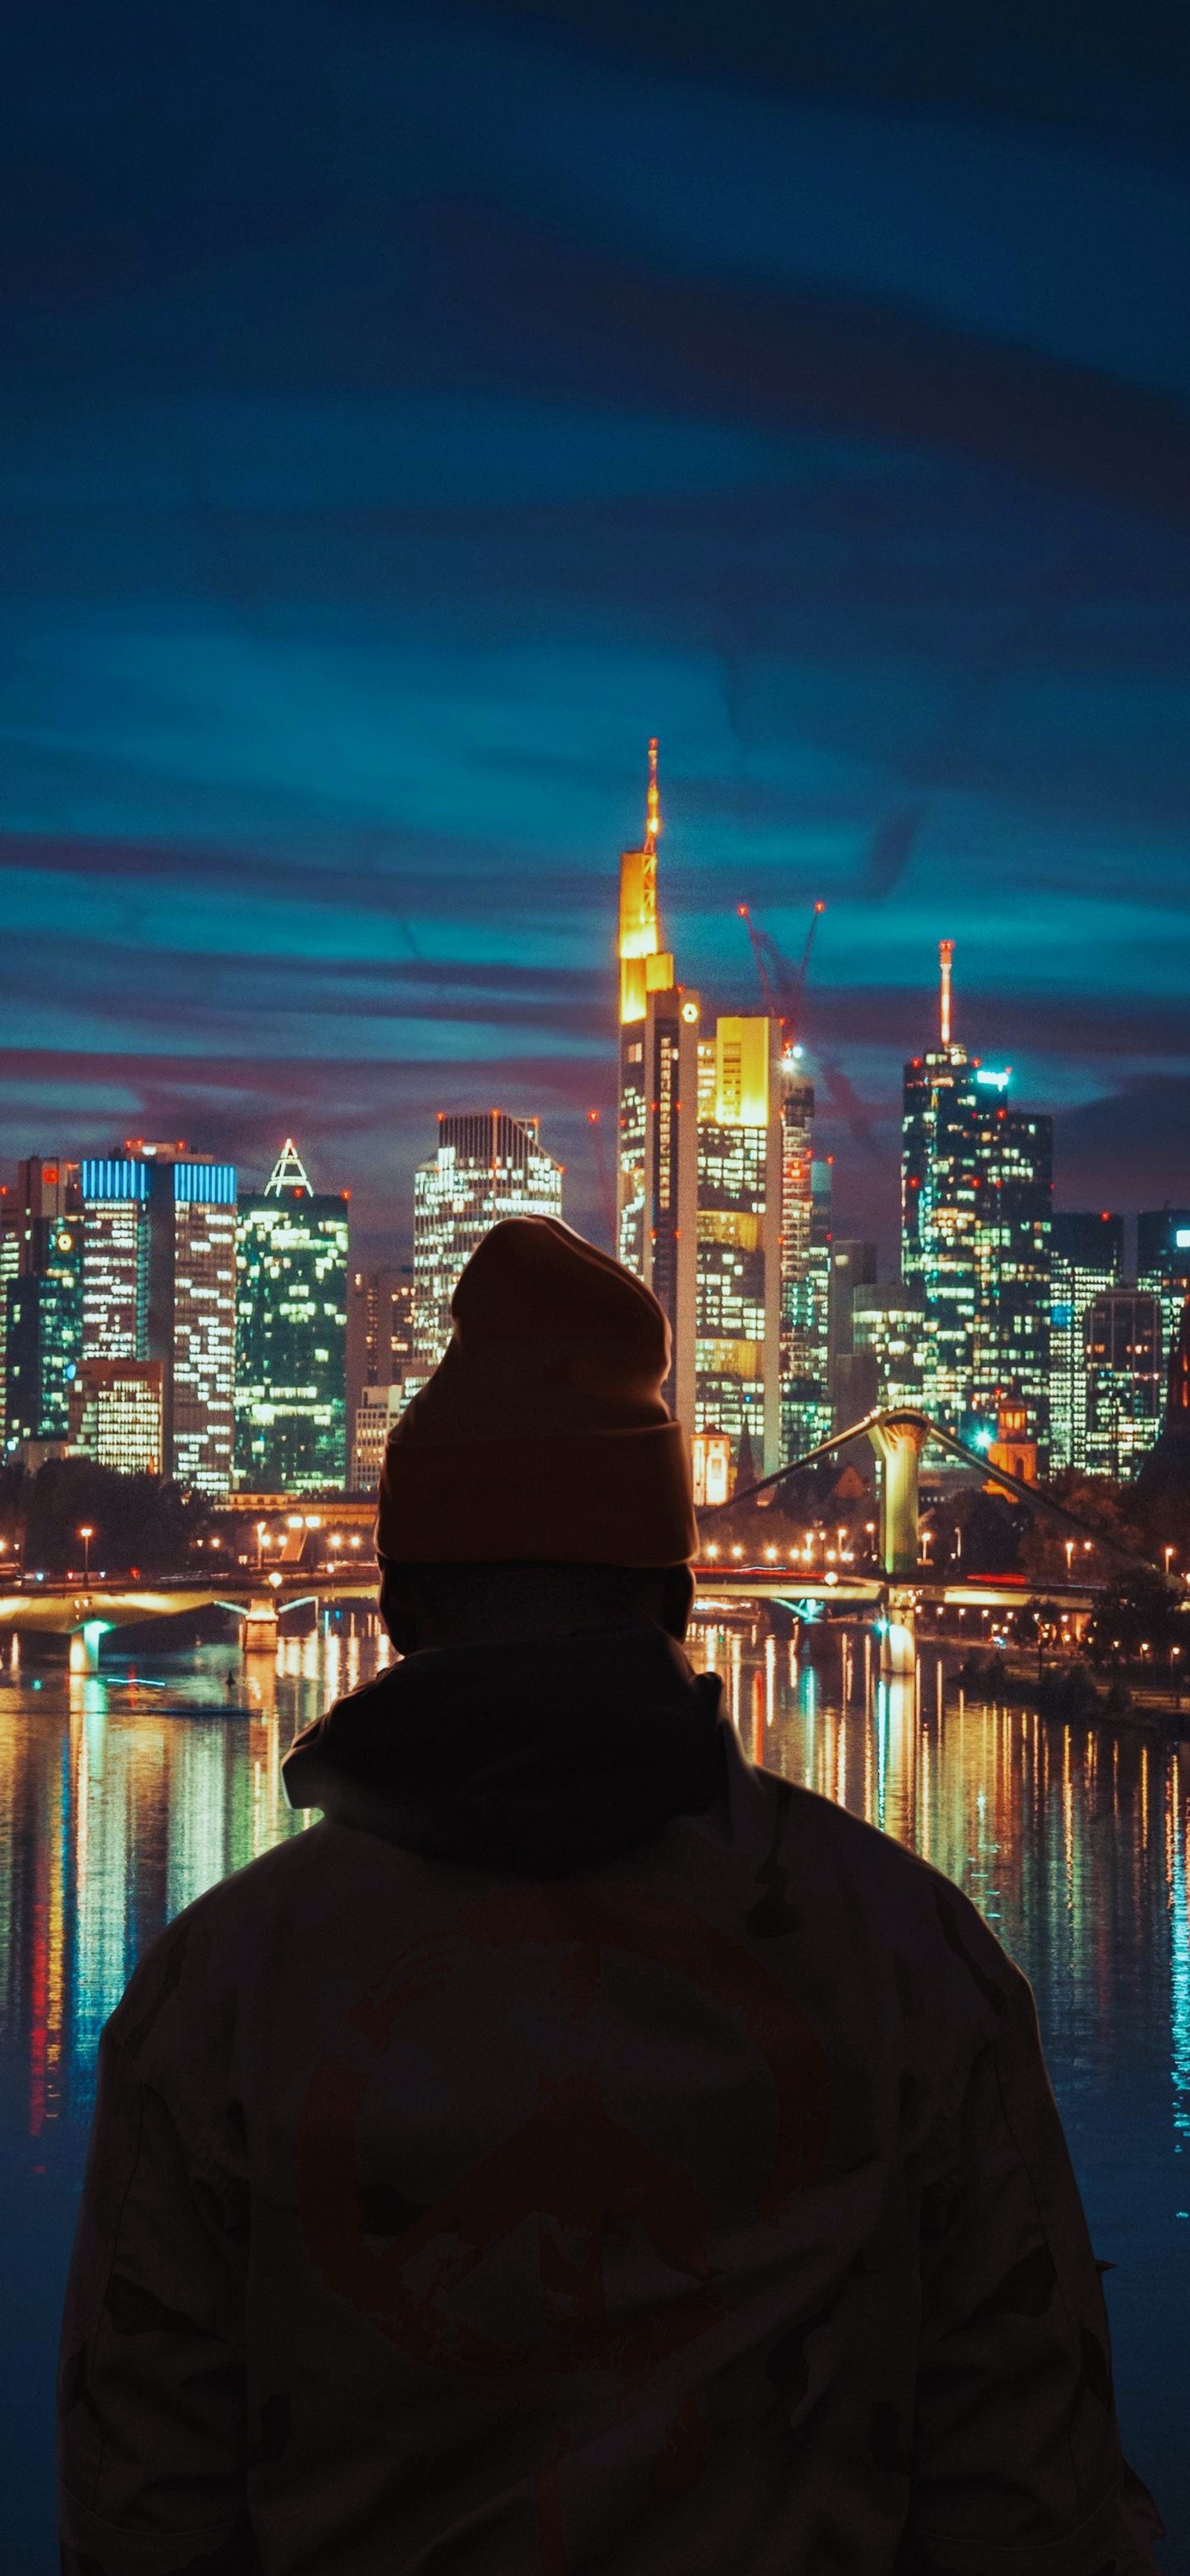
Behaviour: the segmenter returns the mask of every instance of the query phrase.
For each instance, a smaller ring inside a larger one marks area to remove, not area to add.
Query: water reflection
[[[924,1658],[916,1681],[878,1677],[867,1635],[848,1631],[805,1661],[790,1641],[750,1634],[738,1622],[700,1630],[695,1657],[722,1676],[728,1710],[751,1755],[907,1842],[964,1885],[1034,1980],[1051,2046],[1068,2047],[1077,2065],[1159,2049],[1167,2069],[1174,2149],[1190,2140],[1190,1897],[1187,1861],[1187,1750],[1137,1733],[1053,1728],[1032,1714],[947,1696],[940,1662]],[[136,1959],[166,1921],[221,1877],[305,1824],[284,1805],[280,1756],[298,1724],[387,1661],[387,1643],[374,1631],[285,1638],[273,1659],[208,1648],[175,1664],[95,1673],[11,1666],[0,1675],[0,1981],[4,2125],[37,2139],[57,2121],[86,2119],[98,2036]]]
[[[965,1887],[1033,1981],[1053,2074],[1100,2251],[1122,2262],[1112,2286],[1121,2403],[1139,2466],[1156,2484],[1175,2528],[1188,2529],[1184,2317],[1190,2270],[1190,1747],[1106,1725],[1074,1733],[1023,1711],[977,1704],[946,1688],[939,1659],[924,1653],[915,1679],[881,1679],[869,1635],[857,1630],[811,1640],[812,1658],[790,1641],[731,1622],[700,1628],[693,1654],[722,1677],[728,1713],[753,1757],[904,1840]],[[333,1697],[367,1679],[390,1655],[375,1628],[285,1638],[272,1657],[216,1649],[94,1672],[12,1661],[0,1670],[0,2129],[10,2192],[0,2237],[6,2255],[27,2254],[39,2282],[61,2279],[99,2034],[136,1960],[166,1921],[218,1879],[307,1824],[284,1804],[279,1764],[293,1733]],[[50,2567],[48,2405],[32,2539],[23,2564]],[[36,2331],[52,2337],[56,2290],[29,2294]],[[14,2188],[48,2192],[59,2173],[62,2198],[30,2203]]]

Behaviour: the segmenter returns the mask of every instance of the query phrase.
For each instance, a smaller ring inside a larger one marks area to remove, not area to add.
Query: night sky
[[[682,974],[719,1007],[756,1007],[740,900],[795,954],[823,897],[805,1035],[865,1104],[859,1133],[828,1108],[842,1224],[894,1239],[899,1066],[932,1029],[936,940],[956,939],[957,1035],[1014,1071],[1013,1096],[1057,1112],[1057,1204],[1135,1207],[1190,1197],[1190,154],[1190,74],[1181,6],[874,5],[430,7],[47,4],[9,34],[3,118],[6,391],[0,408],[4,883],[0,1155],[89,1149],[138,1132],[232,1154],[257,1181],[292,1126],[318,1184],[353,1188],[363,1249],[407,1236],[411,1177],[441,1107],[534,1110],[571,1172],[569,1215],[599,1227],[587,1108],[613,1105],[613,944],[618,850],[640,836],[647,736],[661,737],[664,919]]]

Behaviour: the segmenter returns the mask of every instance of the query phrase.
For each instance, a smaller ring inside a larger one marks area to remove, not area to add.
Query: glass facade
[[[1028,1439],[1036,1445],[1040,1472],[1048,1472],[1049,1448],[1052,1167],[1052,1122],[1048,1116],[1014,1111],[982,1089],[982,1102],[975,1238],[977,1297],[971,1410],[980,1421],[994,1425],[1004,1403],[1024,1406]]]
[[[1104,1291],[1091,1301],[1084,1323],[1087,1389],[1086,1465],[1089,1472],[1120,1481],[1129,1479],[1158,1434],[1163,1416],[1162,1316],[1159,1298],[1150,1293],[1124,1287]]]
[[[1011,1110],[1004,1099],[1009,1072],[980,1067],[950,1036],[949,947],[944,962],[942,1043],[905,1066],[902,1131],[902,1268],[906,1285],[921,1290],[926,1313],[924,1408],[952,1435],[971,1440],[982,1427],[994,1435],[1000,1404],[1022,1403],[1043,1470],[1048,1458],[1050,1374],[1050,1222],[1052,1202],[1052,1122],[1041,1115]]]
[[[451,1335],[450,1301],[464,1266],[491,1227],[505,1217],[529,1215],[562,1216],[562,1167],[541,1148],[538,1118],[519,1119],[494,1111],[438,1116],[438,1149],[433,1159],[417,1169],[414,1182],[413,1377],[421,1384],[441,1359]]]
[[[82,1230],[78,1164],[59,1159],[31,1158],[19,1165],[14,1216],[6,1228],[5,1333],[5,1443],[13,1451],[26,1441],[68,1441],[71,1393],[82,1352]]]
[[[694,1431],[726,1433],[737,1468],[741,1450],[757,1474],[777,1469],[781,1462],[782,1203],[784,1190],[780,1027],[774,1019],[719,1019],[714,1038],[700,1041],[695,1080],[698,1099]]]
[[[820,1225],[816,1225],[812,1138],[815,1103],[814,1087],[799,1070],[799,1050],[789,1049],[783,1054],[781,1088],[782,1213],[781,1292],[781,1434],[783,1462],[805,1453],[822,1435],[826,1400],[825,1322],[822,1304]]]
[[[284,1155],[264,1192],[240,1197],[236,1225],[236,1332],[235,1475],[238,1486],[257,1492],[308,1492],[345,1485],[347,1465],[346,1341],[347,1333],[348,1202],[344,1194],[314,1194],[306,1177],[290,1178]]]
[[[975,1338],[980,1279],[976,1240],[980,1171],[981,1108],[974,1067],[962,1049],[948,1043],[905,1067],[902,1139],[902,1270],[907,1285],[921,1289],[926,1311],[925,1405],[942,1426],[957,1436],[969,1425],[975,1374]]]
[[[188,1155],[185,1146],[137,1143],[123,1156],[85,1158],[82,1167],[82,1349],[86,1360],[155,1361],[162,1371],[160,1468],[185,1487],[219,1498],[230,1489],[233,1450],[235,1342],[235,1166]]]
[[[126,1475],[162,1473],[164,1450],[164,1368],[162,1362],[122,1358],[83,1358],[74,1387],[71,1411],[71,1441],[99,1464]]]
[[[1087,1417],[1088,1387],[1085,1327],[1088,1310],[1097,1296],[1120,1283],[1124,1261],[1123,1218],[1106,1212],[1056,1212],[1051,1225],[1050,1384],[1050,1468],[1055,1473],[1065,1468],[1087,1469]]]
[[[1167,1207],[1160,1210],[1142,1212],[1137,1219],[1137,1287],[1157,1296],[1162,1310],[1163,1363],[1167,1368],[1171,1355],[1177,1347],[1183,1309],[1190,1292],[1190,1211]]]
[[[852,1348],[861,1399],[860,1409],[922,1408],[925,1393],[926,1315],[924,1293],[899,1281],[882,1285],[864,1284],[855,1288],[852,1298]]]

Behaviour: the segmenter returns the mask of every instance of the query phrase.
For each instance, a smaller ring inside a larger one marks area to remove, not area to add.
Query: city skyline
[[[611,1106],[612,855],[636,833],[639,743],[662,738],[676,944],[723,1012],[756,1007],[741,901],[795,954],[813,901],[825,900],[808,1008],[873,1123],[880,1153],[852,1152],[845,1118],[823,1106],[845,1231],[892,1245],[900,1059],[923,1017],[937,936],[959,943],[966,1043],[1012,1057],[1023,1096],[1053,1112],[1065,1204],[1136,1208],[1190,1195],[1190,748],[1183,719],[1190,550],[1190,360],[1183,325],[1190,238],[1187,63],[1141,11],[1063,46],[1028,12],[962,46],[927,0],[909,0],[890,48],[865,0],[870,45],[827,7],[756,15],[450,6],[411,27],[400,12],[320,13],[287,0],[266,41],[245,28],[229,83],[219,19],[192,15],[166,48],[146,0],[120,0],[113,42],[82,16],[67,45],[30,47],[7,162],[15,333],[0,460],[15,527],[1,603],[7,673],[0,855],[6,972],[0,1155],[16,1160],[67,1113],[82,1153],[121,1133],[186,1134],[261,1176],[290,1125],[352,1200],[375,1254],[433,1115],[483,1102],[546,1120],[589,1228],[600,1204],[585,1115]]]

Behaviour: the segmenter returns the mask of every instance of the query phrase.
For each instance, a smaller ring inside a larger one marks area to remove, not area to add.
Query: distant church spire
[[[265,1195],[279,1196],[287,1189],[312,1195],[311,1184],[293,1139],[287,1137],[266,1186]]]

